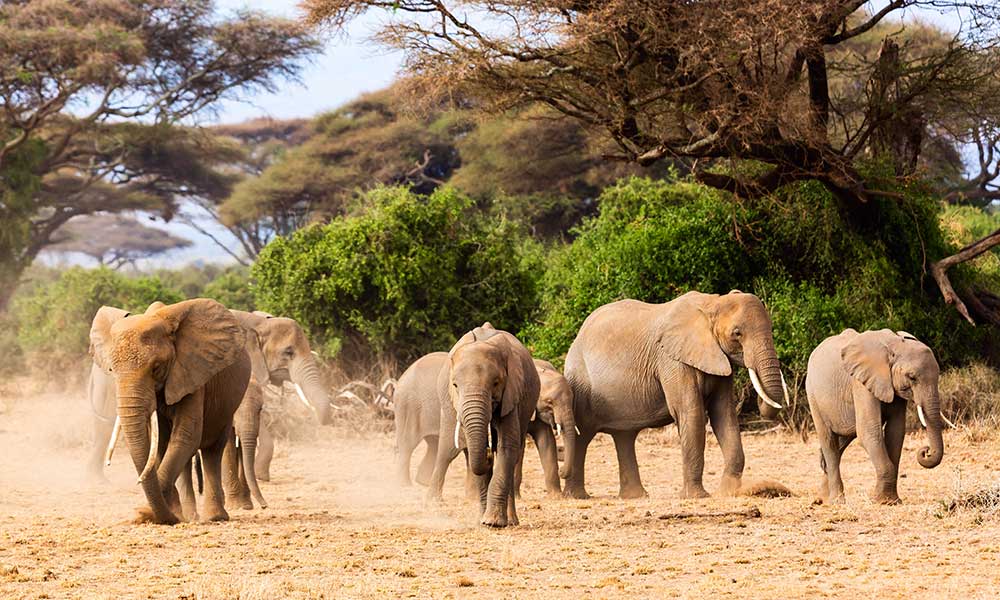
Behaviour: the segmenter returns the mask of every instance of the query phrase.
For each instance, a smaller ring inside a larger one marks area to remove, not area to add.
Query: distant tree
[[[126,265],[135,265],[137,261],[167,253],[173,250],[191,246],[190,240],[173,235],[165,230],[146,226],[134,218],[121,215],[102,215],[80,216],[68,222],[53,234],[51,242],[46,248],[46,252],[59,253],[80,253],[95,259],[100,266],[106,266],[116,270]]]
[[[259,89],[274,89],[279,80],[297,76],[300,62],[319,47],[303,24],[246,11],[221,19],[210,0],[15,0],[0,4],[0,228],[0,311],[5,308],[23,272],[61,226],[78,215],[139,209],[160,211],[165,218],[173,217],[177,198],[214,194],[226,196],[231,179],[210,168],[217,162],[204,160],[213,143],[193,130],[178,130],[174,125],[191,119],[220,100]]]

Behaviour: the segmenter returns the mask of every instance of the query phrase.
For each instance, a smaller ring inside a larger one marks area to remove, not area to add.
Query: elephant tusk
[[[148,478],[151,473],[155,475],[155,471],[158,454],[159,434],[158,419],[155,409],[150,416],[150,426],[151,430],[150,437],[150,445],[149,456],[146,464],[138,479],[138,483],[141,484]]]
[[[920,421],[924,428],[927,428],[927,423],[922,408],[918,403],[917,408],[917,414]]]
[[[306,397],[302,388],[298,383],[294,383],[294,387],[298,397],[307,408],[313,411],[315,411],[314,407],[309,403]]]
[[[790,405],[789,394],[788,389],[783,374],[779,369],[779,374],[781,378],[782,388],[783,388],[784,402],[786,406]]]
[[[240,438],[237,434],[237,436],[235,436],[235,445],[238,450],[240,447]]]
[[[557,422],[556,427],[556,434],[557,436],[561,436],[562,434],[562,429],[561,424]]]
[[[459,447],[459,438],[460,422],[456,421],[455,431],[454,436],[454,446],[457,450]]]
[[[758,395],[761,399],[763,401],[768,405],[779,410],[783,408],[782,406],[771,399],[764,391],[761,383],[754,369],[748,369],[750,378],[753,386]]]
[[[580,435],[580,431],[577,426],[574,426],[574,429],[577,435]]]
[[[120,435],[121,425],[120,417],[116,416],[111,435],[105,454],[105,466],[110,467],[113,453]]]
[[[953,429],[957,429],[957,426],[946,417],[945,417],[942,412],[941,416],[942,420],[951,428]]]

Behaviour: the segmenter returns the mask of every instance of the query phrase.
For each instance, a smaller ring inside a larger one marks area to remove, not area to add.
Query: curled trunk
[[[918,405],[924,408],[924,417],[926,421],[928,446],[921,448],[917,454],[917,459],[920,465],[925,468],[933,468],[939,465],[943,458],[943,439],[942,435],[943,423],[940,408],[940,400],[938,394],[934,393],[927,400],[917,398]]]
[[[746,358],[746,367],[754,370],[762,388],[758,392],[758,406],[761,416],[767,419],[776,419],[780,409],[765,402],[760,397],[761,391],[765,394],[774,402],[781,405],[785,405],[785,395],[780,368],[780,364],[775,351],[772,339],[768,336],[766,342],[758,344]]]
[[[473,473],[478,476],[485,475],[489,469],[489,461],[486,455],[489,431],[489,419],[488,408],[490,404],[488,395],[482,398],[468,397],[462,399],[460,419],[461,424],[465,431],[470,467]]]
[[[321,425],[330,424],[330,399],[314,360],[310,356],[306,358],[300,358],[294,361],[288,371],[292,382],[300,385],[309,403],[314,409],[318,420]]]

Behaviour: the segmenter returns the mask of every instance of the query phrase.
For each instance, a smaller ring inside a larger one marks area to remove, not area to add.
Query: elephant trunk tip
[[[935,468],[940,464],[943,458],[943,452],[932,452],[930,446],[925,446],[918,451],[917,456],[918,463],[925,468]]]

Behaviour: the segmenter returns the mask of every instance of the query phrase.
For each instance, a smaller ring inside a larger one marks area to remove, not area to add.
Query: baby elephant
[[[809,357],[806,388],[811,413],[821,445],[821,464],[824,474],[819,499],[824,502],[842,502],[844,491],[840,471],[840,462],[843,451],[855,437],[859,437],[875,468],[876,484],[872,494],[873,500],[887,504],[898,504],[897,481],[901,451],[905,434],[906,402],[912,400],[927,431],[929,445],[921,449],[916,458],[924,468],[935,468],[943,458],[942,419],[938,389],[939,367],[931,349],[906,332],[893,332],[887,329],[859,333],[851,328],[838,335],[826,338]]]

